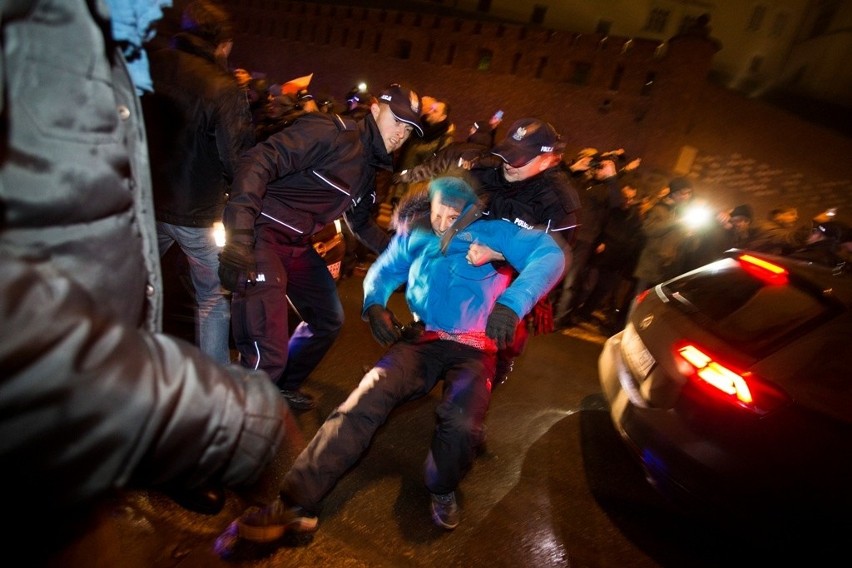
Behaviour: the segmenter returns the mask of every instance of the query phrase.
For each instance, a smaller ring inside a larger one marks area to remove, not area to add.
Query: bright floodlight
[[[680,220],[688,227],[692,229],[699,229],[706,226],[711,221],[713,214],[710,208],[704,205],[695,204],[689,206],[684,212]]]

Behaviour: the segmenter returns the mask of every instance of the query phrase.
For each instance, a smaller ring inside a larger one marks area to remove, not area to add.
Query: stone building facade
[[[223,2],[234,16],[238,32],[230,64],[266,74],[275,83],[313,73],[312,92],[341,101],[352,86],[364,80],[374,92],[390,81],[406,82],[420,92],[449,102],[459,140],[475,120],[487,119],[497,108],[505,111],[505,125],[523,116],[536,116],[552,122],[566,139],[569,154],[584,147],[624,148],[630,156],[641,157],[644,189],[653,191],[675,173],[692,177],[700,195],[719,209],[750,202],[760,214],[781,203],[798,204],[805,219],[828,206],[839,206],[841,213],[852,212],[852,140],[803,122],[789,115],[710,84],[707,79],[719,43],[700,29],[673,37],[668,42],[556,31],[511,24],[396,10],[279,0],[228,0]]]
[[[229,3],[241,30],[247,36],[235,46],[234,64],[267,71],[282,79],[314,72],[317,85],[341,95],[362,79],[374,88],[390,80],[408,81],[420,91],[450,102],[456,124],[463,128],[502,107],[508,121],[527,115],[539,116],[555,124],[573,146],[625,147],[633,155],[648,155],[647,162],[655,167],[667,168],[676,162],[692,112],[718,46],[714,40],[699,34],[678,36],[666,43],[650,40],[565,33],[522,26],[401,11],[270,0],[252,0]],[[580,132],[575,123],[587,114],[599,118],[592,132]]]

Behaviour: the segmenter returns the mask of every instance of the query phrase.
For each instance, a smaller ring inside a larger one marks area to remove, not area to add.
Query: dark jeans
[[[243,284],[233,294],[231,310],[233,336],[243,366],[264,370],[283,390],[296,390],[324,357],[338,335],[343,324],[344,314],[335,283],[324,261],[312,247],[288,247],[259,242],[255,250],[259,280],[254,284]],[[290,336],[288,318],[288,298],[302,320]]]
[[[595,271],[594,285],[590,290],[584,302],[578,306],[577,310],[580,319],[584,319],[588,320],[597,309],[603,306],[605,302],[614,292],[621,279],[621,274],[619,268],[605,267],[590,267],[590,272]]]
[[[425,463],[424,480],[429,492],[442,494],[454,491],[474,460],[476,448],[482,439],[482,430],[490,400],[489,382],[494,373],[495,355],[452,341],[421,339],[414,343],[398,342],[391,347],[341,405],[331,413],[307,447],[297,458],[282,482],[282,493],[291,502],[313,511],[338,480],[360,457],[369,445],[376,431],[387,419],[392,410],[400,404],[426,395],[443,379],[442,399],[436,410],[437,425],[432,434],[432,444]]]

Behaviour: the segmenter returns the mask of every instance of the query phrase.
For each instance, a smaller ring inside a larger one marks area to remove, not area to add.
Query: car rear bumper
[[[732,464],[738,463],[739,457],[729,454],[709,440],[690,430],[680,419],[676,409],[651,408],[642,397],[639,386],[627,370],[620,349],[623,331],[606,340],[598,362],[601,387],[610,407],[610,413],[614,426],[642,466],[649,481],[665,496],[680,503],[704,505],[727,499],[731,487],[722,481],[736,475],[732,470]]]

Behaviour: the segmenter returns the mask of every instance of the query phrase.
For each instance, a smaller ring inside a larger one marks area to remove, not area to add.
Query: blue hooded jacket
[[[453,236],[445,252],[441,252],[441,237],[434,232],[427,215],[411,224],[410,230],[396,234],[388,247],[371,266],[364,280],[364,310],[375,303],[385,307],[391,294],[402,284],[406,283],[406,300],[415,320],[423,322],[427,331],[444,331],[450,333],[484,332],[488,317],[498,301],[522,317],[530,311],[536,302],[556,284],[563,272],[564,257],[559,247],[550,236],[540,230],[527,230],[506,221],[473,221]],[[465,259],[470,243],[485,244],[501,254],[520,273],[514,280],[505,271],[497,271],[491,262],[480,266],[471,266]],[[448,194],[464,203],[462,215],[477,204],[477,199],[471,187],[459,178],[445,177],[433,180],[429,187],[430,195],[441,190],[442,197]]]

